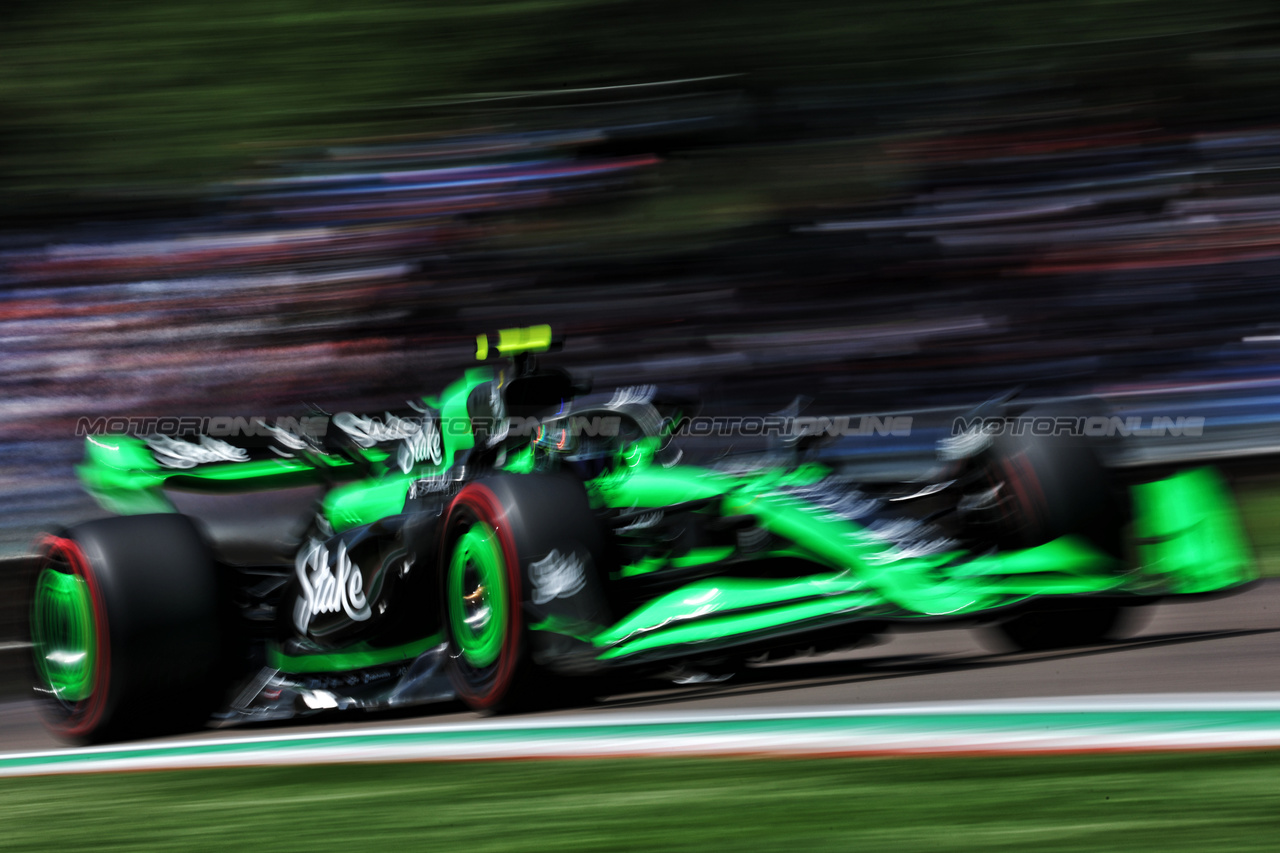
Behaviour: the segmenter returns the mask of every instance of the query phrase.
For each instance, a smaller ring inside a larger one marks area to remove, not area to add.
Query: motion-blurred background
[[[1124,464],[1227,457],[1246,472],[1280,444],[1280,115],[1280,8],[1263,0],[1216,4],[1183,0],[850,2],[563,0],[437,2],[229,0],[220,4],[9,0],[0,15],[0,550],[21,552],[35,529],[94,512],[74,483],[77,419],[105,415],[268,415],[389,405],[439,388],[468,364],[474,334],[502,326],[549,322],[570,339],[559,363],[593,374],[597,384],[671,382],[696,389],[715,412],[775,412],[801,392],[823,413],[919,412],[912,437],[860,439],[842,450],[871,459],[922,465],[953,412],[1018,385],[1035,395],[1094,394],[1122,415],[1206,418],[1203,436],[1133,439],[1121,449]]]

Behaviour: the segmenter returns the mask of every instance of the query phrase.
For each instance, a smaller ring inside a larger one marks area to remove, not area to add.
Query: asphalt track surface
[[[749,669],[724,682],[683,685],[644,682],[624,692],[601,698],[595,706],[529,716],[538,717],[632,714],[645,711],[711,712],[761,709],[854,708],[867,705],[914,702],[1155,694],[1243,693],[1280,692],[1280,580],[1268,580],[1232,596],[1207,599],[1177,599],[1143,609],[1143,625],[1127,640],[1066,651],[1035,653],[1000,652],[979,629],[895,630],[875,645],[836,654],[796,658]],[[478,720],[479,716],[451,704],[421,708],[394,716],[349,714],[270,726],[209,729],[193,737],[212,740],[242,737],[248,734],[339,731],[413,721],[440,724]],[[43,730],[34,701],[16,700],[0,704],[0,754],[58,748],[62,745]]]

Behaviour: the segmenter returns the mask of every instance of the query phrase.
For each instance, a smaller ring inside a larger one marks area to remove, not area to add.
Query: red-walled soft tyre
[[[89,743],[160,734],[197,727],[205,721],[224,688],[221,663],[226,627],[222,617],[217,569],[191,520],[179,515],[147,515],[105,519],[82,524],[38,542],[40,559],[32,590],[29,617],[35,691],[43,698],[46,725],[61,738]]]
[[[529,566],[554,554],[577,566],[576,593],[583,596],[593,593],[595,567],[602,551],[602,536],[580,483],[571,477],[550,475],[498,475],[465,485],[450,505],[442,538],[441,569],[442,615],[449,642],[450,674],[459,700],[476,711],[499,713],[558,704],[571,693],[565,681],[536,659],[529,637],[530,597]]]

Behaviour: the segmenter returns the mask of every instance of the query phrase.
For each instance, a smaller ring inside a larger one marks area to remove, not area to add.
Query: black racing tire
[[[223,657],[228,627],[223,615],[217,568],[203,540],[189,518],[174,514],[117,517],[87,522],[44,538],[38,543],[40,559],[30,599],[29,623],[35,691],[43,698],[45,724],[56,736],[76,742],[92,743],[165,734],[200,727],[207,719],[226,686]]]
[[[979,463],[987,485],[1000,487],[1000,515],[995,524],[997,543],[1004,547],[1029,548],[1066,535],[1078,535],[1116,559],[1124,559],[1124,530],[1130,516],[1121,491],[1087,439],[1060,436],[1014,435],[1006,433],[994,437],[992,445],[982,456]],[[1027,417],[1043,414],[1038,410],[1029,411]]]
[[[527,622],[530,596],[529,566],[556,551],[573,556],[586,584],[597,584],[596,571],[603,553],[603,535],[580,482],[568,475],[524,475],[498,474],[465,485],[450,504],[441,541],[441,586],[442,620],[448,640],[450,674],[458,699],[472,710],[488,713],[505,713],[578,703],[590,694],[584,678],[570,678],[554,673],[534,659]]]
[[[1022,435],[998,434],[979,462],[986,486],[997,488],[1000,498],[994,526],[996,544],[1003,548],[1030,548],[1067,535],[1079,536],[1123,566],[1125,561],[1125,529],[1130,517],[1123,490],[1114,481],[1089,441],[1078,437],[1033,435],[1028,432]],[[1131,608],[1114,599],[1056,601],[1048,597],[1041,603],[1034,603],[995,624],[994,630],[1001,644],[1019,650],[1046,650],[1095,644],[1124,636],[1134,623]],[[1032,409],[1026,416],[1053,415],[1060,413]]]
[[[1131,632],[1136,621],[1137,608],[1112,600],[1083,600],[1070,607],[1052,609],[1045,606],[1034,606],[1000,621],[995,627],[1000,645],[1010,646],[1017,651],[1046,651],[1093,645],[1120,638]]]

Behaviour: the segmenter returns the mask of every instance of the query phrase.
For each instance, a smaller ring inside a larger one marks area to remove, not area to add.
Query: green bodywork
[[[458,427],[467,424],[466,400],[474,388],[495,378],[492,369],[476,368],[448,387],[439,398],[423,398],[423,403],[441,412],[441,463],[419,462],[407,473],[395,468],[385,450],[352,448],[352,455],[316,454],[285,458],[207,464],[181,469],[162,467],[142,439],[121,435],[90,437],[86,442],[86,459],[76,470],[84,487],[102,507],[122,515],[176,511],[163,492],[167,486],[208,493],[266,491],[308,484],[333,484],[323,499],[321,511],[337,533],[402,511],[413,480],[446,473],[461,453],[475,446],[472,431]]]
[[[736,477],[692,467],[624,469],[591,485],[594,498],[614,508],[660,508],[701,499],[714,499],[720,516],[751,516],[759,527],[790,543],[784,555],[802,558],[819,570],[808,576],[781,580],[734,577],[728,566],[723,577],[699,580],[646,603],[591,639],[602,660],[614,660],[730,644],[863,619],[914,619],[970,615],[1053,595],[1127,597],[1214,592],[1252,581],[1256,572],[1226,485],[1211,469],[1196,469],[1132,488],[1134,564],[1126,565],[1076,537],[1065,537],[1033,548],[976,556],[960,551],[919,556],[903,553],[861,525],[779,490],[782,486],[811,484],[829,473],[817,465]],[[620,569],[620,578],[684,567],[678,560],[653,556]]]
[[[375,647],[363,642],[355,644],[339,652],[314,653],[302,655],[288,655],[273,645],[267,649],[267,661],[274,669],[294,674],[347,671],[377,666],[382,666],[411,660],[439,645],[443,640],[443,634],[436,633],[420,640],[401,645],[383,648]]]
[[[656,461],[664,436],[637,439],[619,450],[614,467],[586,485],[589,498],[599,511],[633,513],[682,506],[713,517],[742,519],[770,540],[768,549],[747,553],[725,544],[646,554],[611,570],[604,583],[644,580],[691,570],[697,577],[649,600],[592,634],[553,619],[538,621],[529,630],[563,634],[590,646],[599,662],[624,662],[669,657],[861,620],[919,620],[973,615],[1048,596],[1142,597],[1223,591],[1254,579],[1252,559],[1228,490],[1214,471],[1199,468],[1131,488],[1133,515],[1127,559],[1119,561],[1078,538],[1067,537],[1032,548],[981,555],[958,552],[919,554],[907,553],[869,528],[806,499],[805,491],[833,473],[822,465],[768,468],[736,474],[691,466],[665,467]],[[368,451],[363,457],[315,456],[210,464],[177,471],[160,467],[143,441],[119,436],[91,438],[79,473],[86,487],[104,507],[123,514],[173,511],[162,488],[180,479],[183,488],[216,491],[262,491],[310,482],[329,484],[320,511],[338,532],[403,512],[411,484],[417,478],[444,475],[475,442],[473,432],[455,427],[467,423],[467,398],[476,387],[495,378],[494,370],[478,367],[425,404],[441,412],[441,462],[420,463],[406,473],[390,464],[385,451]],[[478,527],[460,542],[447,571],[449,592],[461,597],[478,585],[492,590],[504,583],[502,561],[486,531]],[[370,660],[418,654],[433,638],[391,650],[354,649],[347,653],[273,662],[286,671],[334,670]],[[479,667],[493,660],[501,635],[454,624],[465,654]],[[800,559],[809,573],[781,579],[754,577],[743,565],[768,558]],[[78,620],[80,593],[64,583],[46,596],[67,626]],[[531,447],[506,453],[502,467],[511,474],[528,474],[537,468]],[[525,338],[500,339],[494,349],[547,347],[550,335],[539,330]],[[50,671],[48,680],[71,697],[79,690],[75,675]]]

